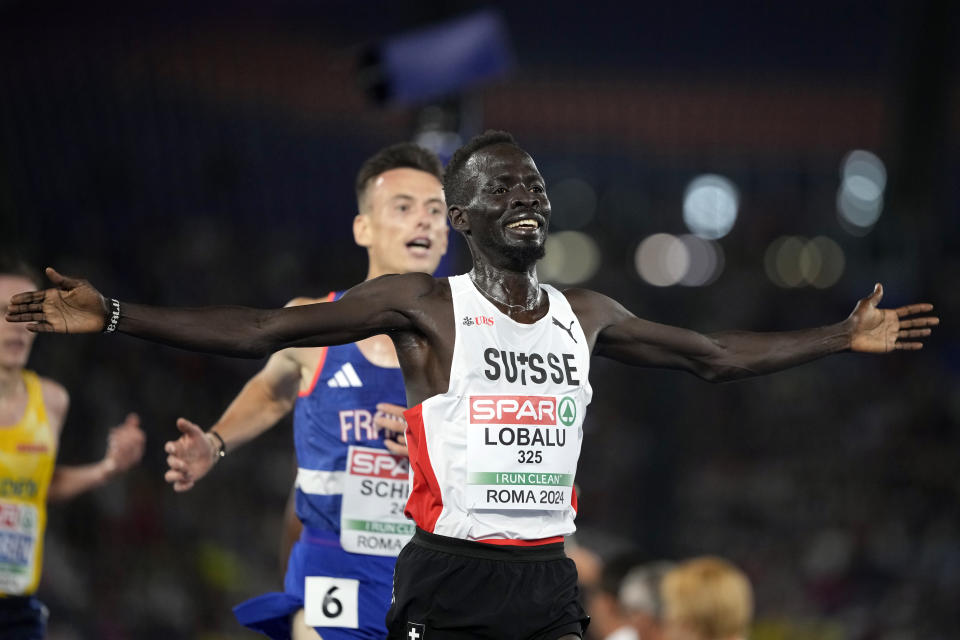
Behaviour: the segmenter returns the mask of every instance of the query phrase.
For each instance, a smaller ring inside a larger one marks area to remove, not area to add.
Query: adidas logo
[[[351,363],[346,362],[328,382],[328,386],[334,388],[351,388],[362,387],[363,383],[357,374]]]

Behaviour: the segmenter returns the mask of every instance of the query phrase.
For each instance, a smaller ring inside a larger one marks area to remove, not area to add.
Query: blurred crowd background
[[[757,595],[755,640],[934,640],[960,634],[960,350],[956,285],[960,272],[960,83],[957,4],[932,0],[623,3],[556,1],[492,5],[463,1],[404,3],[214,0],[127,3],[1,0],[0,5],[0,245],[36,264],[87,277],[110,297],[183,306],[228,303],[267,307],[349,286],[364,278],[366,256],[352,243],[353,177],[361,161],[383,145],[413,138],[445,153],[484,128],[508,129],[533,156],[546,179],[555,214],[543,278],[562,286],[583,285],[615,297],[642,318],[699,329],[789,329],[838,322],[881,280],[889,306],[930,300],[944,322],[921,352],[878,357],[844,354],[768,377],[716,387],[683,374],[638,370],[595,359],[591,379],[595,389],[578,476],[580,495],[577,542],[612,567],[705,554],[724,555],[746,571]],[[262,362],[201,356],[122,337],[44,338],[38,340],[30,367],[63,383],[73,395],[59,460],[71,464],[101,457],[108,427],[137,410],[149,436],[145,461],[121,482],[51,509],[41,597],[52,609],[50,639],[253,638],[235,623],[229,607],[250,596],[281,587],[280,521],[295,472],[289,422],[229,456],[190,493],[177,496],[164,482],[163,442],[174,437],[178,415],[208,426]],[[475,37],[480,54],[435,83],[409,84],[426,63],[457,62],[458,44]],[[457,238],[441,269],[444,276],[470,267],[465,247]]]

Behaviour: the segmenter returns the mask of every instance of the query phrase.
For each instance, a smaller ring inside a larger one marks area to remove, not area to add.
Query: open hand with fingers
[[[86,280],[67,277],[48,267],[45,272],[55,288],[18,294],[12,297],[5,317],[8,322],[28,322],[27,329],[34,332],[77,333],[97,333],[104,329],[107,312],[106,302],[101,294]]]
[[[378,428],[385,429],[389,432],[384,441],[386,448],[394,454],[408,456],[409,452],[406,445],[405,432],[407,424],[403,414],[406,408],[401,406],[389,403],[377,403],[377,411],[374,417],[374,425]],[[390,437],[395,433],[397,438]]]
[[[122,473],[127,471],[141,460],[144,453],[146,436],[140,427],[140,417],[135,413],[129,413],[123,423],[111,429],[108,439],[107,451],[104,460],[110,473]]]
[[[872,293],[858,302],[854,310],[845,322],[850,331],[851,340],[850,347],[853,351],[873,353],[885,353],[897,350],[920,350],[923,346],[921,339],[931,334],[931,328],[939,324],[939,318],[930,314],[912,318],[918,314],[929,314],[933,309],[933,305],[928,303],[916,303],[893,309],[881,309],[877,306],[883,297],[883,286],[877,282]]]
[[[217,450],[211,440],[199,426],[183,418],[178,418],[176,425],[182,434],[177,440],[165,442],[164,450],[168,454],[167,461],[169,468],[164,477],[167,482],[173,485],[174,491],[181,492],[190,490],[196,482],[208,473],[217,460]]]

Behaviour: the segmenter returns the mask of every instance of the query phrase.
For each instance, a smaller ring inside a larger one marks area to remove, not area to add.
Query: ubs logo
[[[463,326],[494,326],[494,320],[492,317],[482,316],[465,316],[462,322]]]

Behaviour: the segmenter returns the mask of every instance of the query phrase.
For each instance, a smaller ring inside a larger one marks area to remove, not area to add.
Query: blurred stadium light
[[[713,174],[706,174],[694,178],[687,187],[684,194],[683,209],[683,219],[688,228],[694,235],[706,239],[719,239],[728,234],[736,221],[738,211],[739,197],[737,190],[731,181],[725,177]]]
[[[706,240],[694,235],[686,234],[679,237],[688,251],[689,262],[687,271],[681,279],[678,284],[693,287],[709,285],[716,280],[723,271],[724,263],[724,255],[720,245],[710,240]]]
[[[638,247],[635,254],[635,264],[637,271],[641,278],[651,285],[661,287],[672,286],[678,284],[688,272],[690,265],[690,255],[686,244],[676,236],[665,233],[658,233],[645,238]]]
[[[546,255],[538,264],[538,274],[546,281],[564,285],[578,284],[590,279],[597,271],[601,262],[601,252],[596,241],[587,234],[577,231],[560,231],[550,235],[547,240]]]
[[[843,274],[846,263],[845,254],[839,244],[826,236],[819,236],[809,240],[799,236],[783,236],[774,240],[767,248],[764,261],[765,270],[770,280],[779,287],[792,288],[808,285],[822,289],[832,287]]]
[[[886,179],[886,170],[882,161],[873,153],[863,150],[854,150],[846,155],[841,166],[842,181],[837,196],[838,216],[842,227],[852,235],[862,236],[869,232],[878,220],[883,208]]]
[[[725,264],[723,251],[717,243],[689,234],[680,236],[664,233],[658,233],[645,238],[637,247],[634,258],[636,270],[640,277],[649,284],[659,287],[679,285],[693,287],[705,286],[714,282],[722,272]]]

